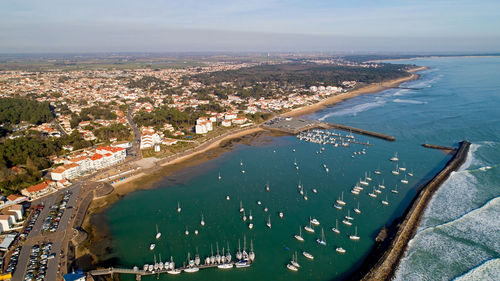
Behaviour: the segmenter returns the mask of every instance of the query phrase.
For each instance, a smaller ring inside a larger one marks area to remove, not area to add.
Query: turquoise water
[[[280,137],[265,136],[255,145],[241,145],[217,159],[182,171],[157,183],[156,188],[131,193],[112,206],[106,213],[113,239],[112,253],[118,258],[116,266],[129,267],[152,263],[155,256],[164,260],[172,255],[178,266],[185,262],[188,251],[193,256],[197,251],[202,257],[210,254],[211,244],[215,252],[217,241],[221,249],[229,244],[233,257],[239,240],[246,236],[248,249],[252,240],[257,259],[251,268],[227,270],[205,269],[191,275],[164,276],[159,279],[207,280],[340,280],[356,269],[369,252],[380,229],[401,215],[415,194],[415,188],[442,168],[450,157],[441,152],[420,147],[425,142],[454,146],[465,138],[473,143],[473,149],[464,170],[453,175],[434,198],[417,235],[413,240],[397,274],[400,280],[416,279],[448,280],[461,276],[484,276],[498,268],[499,246],[498,199],[500,125],[499,120],[500,58],[448,58],[413,61],[417,64],[432,67],[421,73],[421,79],[402,85],[412,89],[390,89],[377,94],[360,96],[313,114],[309,118],[345,124],[396,136],[397,142],[389,142],[356,135],[357,140],[370,142],[366,155],[350,156],[364,147],[354,145],[348,148],[327,146],[321,154],[319,145],[301,141],[292,136]],[[397,151],[401,162],[415,174],[406,186],[399,181],[404,175],[396,176],[391,174],[395,164],[387,160]],[[293,234],[308,223],[310,215],[321,222],[314,235],[301,230],[306,242],[295,241]],[[373,183],[358,196],[351,195],[350,189],[366,172],[371,172]],[[387,188],[375,200],[366,194],[383,179]],[[251,231],[239,212],[241,201],[247,213],[252,210],[254,227]],[[285,268],[296,250],[299,254],[300,271],[292,272]],[[343,191],[347,205],[340,212],[332,206]],[[341,223],[348,210],[354,219],[352,227]],[[321,246],[314,241],[320,236],[323,227],[328,246]],[[308,195],[307,201],[299,194],[297,186],[300,181]],[[354,232],[356,225],[360,241],[352,241],[347,237]],[[300,254],[304,250],[315,256],[314,261],[307,260]],[[339,219],[340,235],[330,231]],[[436,257],[435,252],[444,248],[454,249]],[[336,253],[335,248],[341,246],[348,252],[343,255]],[[156,223],[163,236],[155,241]],[[397,183],[400,194],[389,192]],[[359,202],[362,214],[352,212]],[[268,229],[265,224],[270,216],[273,229]],[[372,172],[378,167],[383,171],[379,177]],[[207,225],[199,225],[202,212]],[[380,200],[388,198],[389,206],[382,205]],[[149,251],[149,243],[157,244],[154,251]],[[436,268],[436,274],[428,270],[430,265]],[[181,213],[176,212],[178,201],[182,209]],[[326,164],[330,171],[326,174],[322,164]],[[269,192],[265,191],[266,182],[271,187]],[[281,210],[284,214],[283,220],[277,215]],[[134,280],[134,276],[122,277],[126,280]],[[146,277],[142,280],[153,280],[157,277]],[[472,179],[458,179],[461,175]],[[217,180],[220,171],[223,180]],[[299,171],[293,164],[296,160]],[[189,235],[184,234],[187,226]]]

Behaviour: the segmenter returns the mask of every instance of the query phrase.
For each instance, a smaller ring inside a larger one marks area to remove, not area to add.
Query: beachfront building
[[[213,127],[212,122],[209,118],[201,117],[196,120],[195,131],[196,134],[205,134],[213,130]]]
[[[49,193],[54,190],[54,186],[55,184],[51,181],[47,180],[43,182],[36,185],[33,185],[29,187],[22,190],[21,189],[21,194],[29,198],[34,199],[41,197]]]
[[[155,133],[148,133],[146,134],[142,134],[141,136],[140,145],[140,149],[143,149],[150,148],[161,142],[161,138],[159,134]]]
[[[0,233],[1,233],[12,230],[12,226],[14,225],[15,221],[15,219],[13,215],[7,215],[3,214],[1,215],[0,216]]]

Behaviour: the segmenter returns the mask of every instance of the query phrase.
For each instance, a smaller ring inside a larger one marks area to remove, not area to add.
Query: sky
[[[500,52],[500,0],[283,0],[54,0],[0,0],[0,53],[159,52],[295,52],[394,53],[416,53],[420,52],[453,53]]]

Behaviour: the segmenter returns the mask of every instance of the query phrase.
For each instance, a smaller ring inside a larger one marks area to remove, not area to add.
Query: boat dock
[[[162,274],[170,274],[167,272],[172,269],[166,269],[150,271],[145,271],[138,268],[131,269],[125,268],[117,268],[111,267],[108,268],[93,270],[89,272],[92,276],[110,275],[119,274],[131,274],[136,275],[136,280],[141,280],[141,276],[157,275]],[[217,268],[219,264],[207,264],[201,265],[195,266],[200,269]],[[183,266],[185,267],[180,267],[176,269],[181,271],[179,273],[184,271],[190,267]],[[237,268],[236,266],[237,262],[224,263],[229,264],[233,266],[233,268]],[[228,269],[223,269],[226,270]]]
[[[290,134],[297,134],[301,132],[317,128],[328,129],[337,129],[354,133],[368,136],[378,138],[389,141],[395,141],[395,138],[391,136],[379,133],[366,130],[343,125],[339,124],[329,123],[319,121],[295,118],[289,117],[276,117],[262,124],[262,128],[274,131],[284,132]]]

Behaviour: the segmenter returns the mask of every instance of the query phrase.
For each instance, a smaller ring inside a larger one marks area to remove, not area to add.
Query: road
[[[127,150],[127,154],[131,156],[130,162],[131,161],[138,160],[142,157],[141,156],[139,149],[140,139],[140,132],[137,126],[134,122],[132,116],[133,106],[131,105],[127,113],[127,119],[133,131],[134,135],[134,137],[132,143],[132,147]]]

